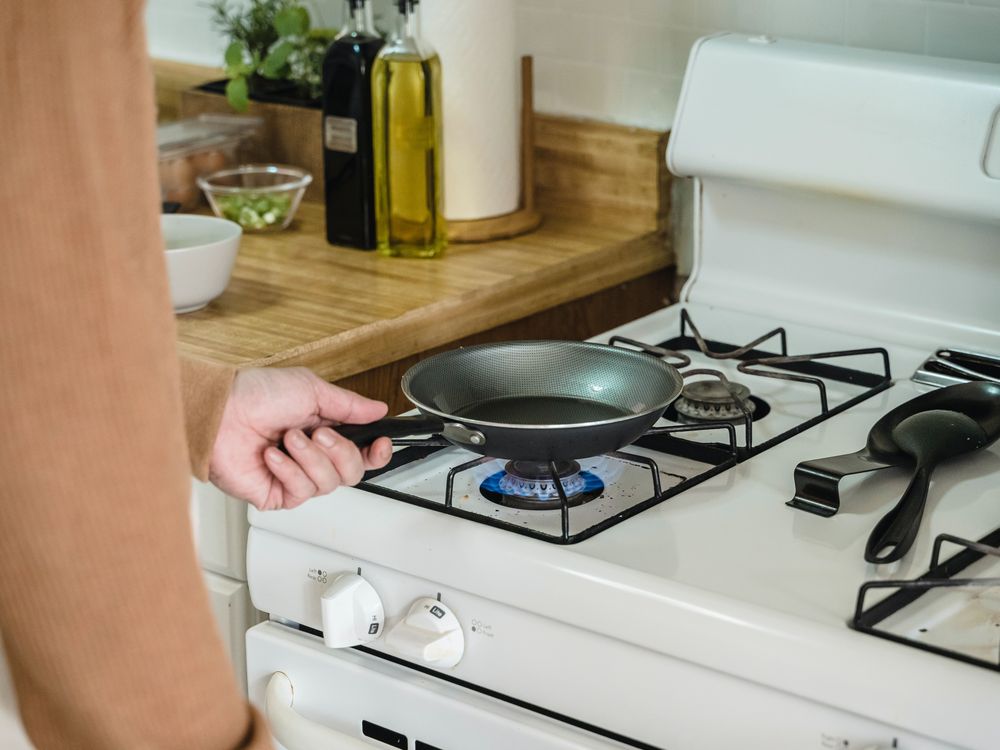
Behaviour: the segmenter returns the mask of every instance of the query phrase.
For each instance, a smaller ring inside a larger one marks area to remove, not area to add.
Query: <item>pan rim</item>
[[[568,430],[612,425],[647,418],[654,413],[664,411],[681,393],[683,386],[683,377],[676,367],[657,357],[632,350],[594,342],[551,339],[531,339],[479,344],[442,352],[420,361],[406,371],[401,379],[401,389],[409,401],[420,411],[439,417],[447,423],[454,424],[501,429],[532,430]],[[427,363],[460,350],[491,349],[501,348],[506,345],[526,345],[561,344],[615,352],[615,356],[634,357],[638,361],[658,368],[673,381],[672,394],[667,398],[643,411],[609,419],[584,422],[545,424],[526,424],[502,423],[473,419],[463,419],[428,405],[414,397],[410,388],[410,381],[427,367]]]

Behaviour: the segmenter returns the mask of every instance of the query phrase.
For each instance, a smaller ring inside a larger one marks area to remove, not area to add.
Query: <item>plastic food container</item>
[[[306,171],[296,167],[272,164],[251,164],[223,170],[197,178],[197,183],[204,191],[214,212],[217,216],[237,222],[245,231],[252,232],[273,231],[283,229],[291,223],[307,186],[312,182],[312,176]]]
[[[158,125],[157,132],[159,155],[159,176],[162,201],[179,203],[181,211],[190,211],[199,205],[201,197],[196,181],[198,176],[239,164],[243,143],[261,127],[261,118],[224,115],[202,115],[197,117]]]

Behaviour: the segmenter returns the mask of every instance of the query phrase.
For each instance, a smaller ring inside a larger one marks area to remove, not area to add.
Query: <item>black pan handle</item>
[[[786,504],[792,507],[826,517],[836,514],[840,507],[839,482],[845,476],[886,468],[889,464],[876,459],[864,448],[858,452],[800,462],[794,470],[795,492],[794,498]]]
[[[359,448],[367,447],[380,437],[398,438],[431,433],[440,433],[444,428],[444,421],[438,417],[421,415],[405,417],[389,417],[366,424],[345,424],[330,426],[334,431],[355,444]],[[282,441],[277,444],[278,449],[287,454],[287,450]],[[312,430],[306,430],[306,435],[311,435]]]
[[[865,561],[875,564],[884,564],[899,560],[907,553],[915,540],[919,530],[928,493],[931,468],[921,465],[917,469],[901,499],[891,510],[882,517],[872,530],[865,549]]]
[[[380,437],[400,438],[432,433],[441,433],[445,426],[444,421],[438,417],[423,415],[415,415],[407,417],[389,417],[366,424],[344,424],[332,427],[337,433],[351,441],[360,448],[367,447]]]

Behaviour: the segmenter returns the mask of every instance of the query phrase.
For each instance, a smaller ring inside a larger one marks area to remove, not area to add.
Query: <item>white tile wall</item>
[[[808,40],[1000,63],[1000,0],[622,0],[599,2],[592,0],[517,0],[519,52],[535,56],[537,108],[541,111],[595,118],[660,129],[670,127],[691,43],[701,35],[722,30],[770,34]]]
[[[537,109],[544,112],[574,115],[662,129],[670,126],[691,43],[703,34],[723,30],[751,32],[932,55],[1000,62],[1000,0],[516,0],[519,53],[535,55]],[[147,21],[152,55],[205,64],[218,64],[225,43],[211,32],[202,0],[148,0]],[[308,0],[328,24],[340,18],[340,0]],[[376,9],[386,6],[388,0],[376,0]],[[490,2],[486,0],[460,0],[464,2]]]

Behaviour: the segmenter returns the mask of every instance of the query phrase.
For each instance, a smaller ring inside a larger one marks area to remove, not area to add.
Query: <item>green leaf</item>
[[[242,66],[244,63],[246,47],[242,42],[234,41],[225,50],[224,58],[226,66],[230,68],[236,68]]]
[[[274,79],[283,77],[285,73],[286,63],[290,55],[295,49],[295,45],[288,41],[282,41],[273,47],[261,65],[260,71],[263,76]]]
[[[309,31],[310,23],[308,11],[304,7],[298,6],[295,6],[284,9],[275,16],[274,27],[280,37],[297,36],[303,36]]]
[[[246,112],[249,103],[248,94],[248,86],[247,79],[242,76],[231,78],[226,86],[226,97],[233,109],[239,112]]]

